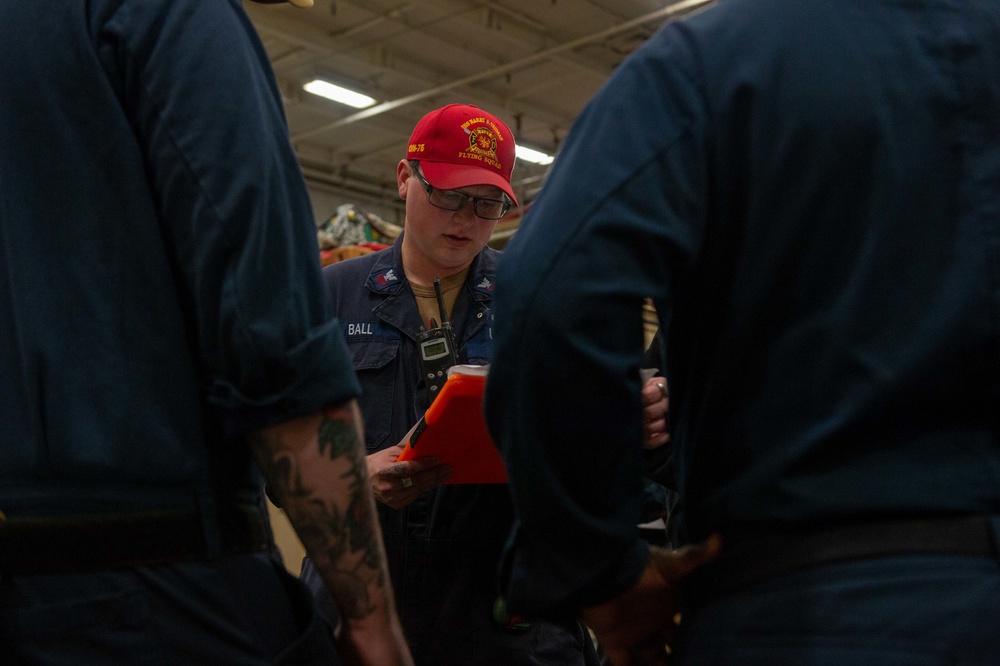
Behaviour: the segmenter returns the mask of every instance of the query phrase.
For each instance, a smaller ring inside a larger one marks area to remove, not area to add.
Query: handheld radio
[[[416,337],[418,345],[422,375],[427,389],[429,403],[433,402],[447,378],[447,370],[458,362],[454,332],[448,319],[439,278],[434,278],[433,283],[437,299],[441,321],[440,327],[432,318],[430,322],[432,328],[420,331]]]

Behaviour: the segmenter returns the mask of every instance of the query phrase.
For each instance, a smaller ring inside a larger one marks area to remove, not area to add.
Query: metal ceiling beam
[[[297,33],[290,27],[279,27],[273,22],[263,22],[256,27],[262,35],[272,36],[298,47],[281,55],[272,57],[272,65],[278,77],[286,103],[300,101],[298,80],[285,76],[287,70],[308,68],[334,56],[345,56],[347,51],[331,51],[327,45],[318,43]],[[405,61],[406,67],[396,65],[379,65],[370,61],[364,61],[365,66],[381,66],[394,74],[408,78],[422,86],[436,78],[440,79],[440,71],[422,65],[411,58]],[[399,14],[410,5],[404,4],[374,18],[336,33],[330,33],[330,39],[365,31],[362,26],[378,24],[388,20],[399,20]],[[567,68],[572,68],[587,76],[605,78],[608,72],[597,70],[593,67],[563,56],[555,56],[551,60]],[[314,107],[321,111],[343,117],[337,105],[321,104]],[[358,89],[371,95],[364,87],[364,82],[347,78],[347,85],[362,86]],[[526,88],[519,88],[515,98],[521,98]],[[425,26],[408,26],[413,30],[424,30]],[[557,121],[549,117],[546,122],[565,122],[565,118]],[[546,116],[545,112],[539,110],[539,115]]]
[[[278,75],[286,68],[299,68],[314,65],[334,56],[343,56],[348,51],[331,49],[330,43],[338,40],[360,35],[386,22],[401,21],[404,13],[412,8],[412,3],[405,2],[359,23],[338,31],[330,32],[315,32],[314,38],[304,38],[300,36],[301,27],[288,25],[279,28],[276,20],[272,17],[265,22],[254,25],[260,33],[272,35],[297,46],[304,50],[311,51],[310,55],[297,58],[278,58],[272,60],[272,65]],[[353,45],[351,48],[357,48],[362,45]]]
[[[585,44],[607,38],[654,20],[665,19],[712,4],[717,0],[683,0],[672,5],[625,22],[602,31],[573,40],[508,63],[407,96],[379,104],[334,121],[298,133],[292,136],[293,142],[339,127],[351,124],[449,91],[459,87],[505,74],[513,70],[521,68],[549,58],[555,54],[574,49]]]

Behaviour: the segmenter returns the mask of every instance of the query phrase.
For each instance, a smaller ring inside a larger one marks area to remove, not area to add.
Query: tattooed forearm
[[[365,617],[375,611],[374,594],[382,594],[387,583],[377,521],[369,488],[360,430],[351,411],[346,409],[327,409],[313,423],[311,435],[302,446],[292,446],[280,437],[258,437],[254,442],[257,457],[269,485],[269,492],[279,501],[332,593],[345,617],[355,619]]]
[[[343,420],[344,415],[334,410],[327,410],[320,430],[319,439],[320,453],[334,458],[342,455],[349,466],[341,478],[354,489],[368,487],[367,468],[364,458],[356,444],[356,430]],[[367,501],[367,493],[356,493],[345,515],[345,531],[349,538],[351,552],[361,552],[368,556],[362,561],[367,566],[379,569],[380,557],[376,532],[364,526],[377,523],[372,504]]]

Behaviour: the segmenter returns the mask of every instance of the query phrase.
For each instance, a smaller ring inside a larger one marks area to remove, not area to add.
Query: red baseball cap
[[[517,201],[510,183],[511,175],[515,161],[515,142],[510,128],[495,116],[472,105],[450,104],[427,114],[418,122],[411,135],[406,159],[419,161],[423,176],[436,188],[448,190],[477,185],[494,185],[504,191],[517,206]]]

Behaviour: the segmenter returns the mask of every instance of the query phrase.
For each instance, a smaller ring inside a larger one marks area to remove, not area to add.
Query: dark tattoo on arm
[[[365,564],[381,572],[378,544],[376,534],[366,526],[377,525],[377,518],[372,511],[373,504],[368,499],[367,467],[365,459],[356,444],[357,434],[352,424],[336,418],[328,418],[323,421],[320,427],[319,445],[321,454],[328,455],[331,459],[342,456],[350,462],[350,467],[341,477],[352,489],[352,499],[345,516],[349,545],[352,552],[362,552],[366,554]]]
[[[337,589],[331,589],[343,616],[359,620],[376,610],[369,595],[369,584],[374,583],[378,588],[386,585],[377,531],[378,524],[368,492],[367,466],[352,415],[348,410],[329,409],[324,412],[317,431],[318,451],[323,459],[338,463],[339,475],[336,482],[346,487],[346,504],[333,501],[308,484],[297,456],[278,446],[267,447],[271,455],[259,457],[265,476],[272,486],[270,490],[279,499],[303,542],[309,550],[317,567],[327,581]]]

